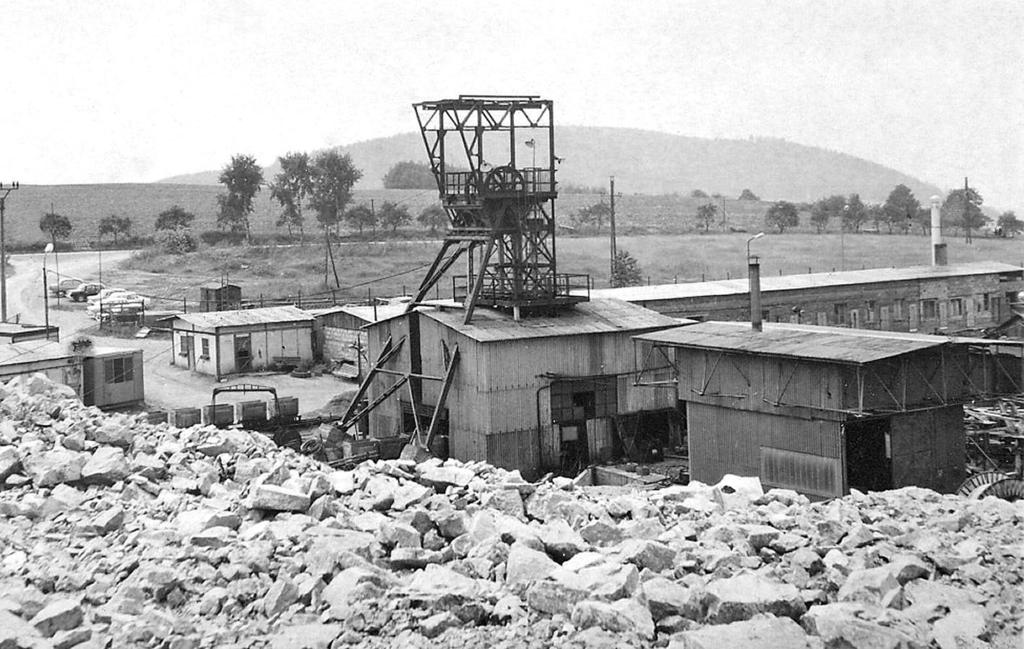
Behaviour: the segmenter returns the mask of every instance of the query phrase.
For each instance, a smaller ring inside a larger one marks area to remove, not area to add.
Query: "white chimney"
[[[932,255],[932,265],[946,265],[947,259],[946,244],[942,243],[941,222],[940,197],[934,194],[931,198],[931,233]]]

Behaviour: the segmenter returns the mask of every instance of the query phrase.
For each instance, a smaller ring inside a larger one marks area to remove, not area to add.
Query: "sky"
[[[0,0],[0,180],[37,184],[140,182],[221,167],[236,153],[251,153],[265,166],[283,153],[345,144],[415,130],[412,102],[469,94],[538,94],[555,101],[556,124],[634,127],[696,137],[741,138],[764,135],[838,151],[877,162],[945,188],[959,186],[968,175],[990,205],[1024,214],[1024,2],[1012,1],[665,1],[424,2],[360,1],[88,1]]]

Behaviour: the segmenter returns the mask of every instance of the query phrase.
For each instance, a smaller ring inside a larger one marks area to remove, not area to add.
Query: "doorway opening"
[[[237,372],[247,372],[252,370],[251,338],[248,334],[243,336],[235,336],[234,340],[235,362]]]
[[[865,492],[885,490],[893,488],[891,458],[890,420],[886,418],[847,421],[844,426],[847,484],[848,488]]]

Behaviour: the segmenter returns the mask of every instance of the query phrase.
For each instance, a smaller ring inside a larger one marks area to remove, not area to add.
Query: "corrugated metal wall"
[[[724,474],[759,475],[764,481],[767,477],[762,475],[762,447],[812,455],[831,459],[834,465],[842,462],[841,424],[837,421],[804,419],[739,410],[713,405],[689,402],[687,406],[687,418],[691,475],[693,479],[715,484]],[[808,484],[813,488],[819,488],[814,484]]]
[[[893,474],[893,484],[895,488],[912,485],[930,488],[940,492],[949,493],[955,491],[965,478],[965,435],[963,425],[963,407],[954,406],[898,415],[891,417],[891,443]]]

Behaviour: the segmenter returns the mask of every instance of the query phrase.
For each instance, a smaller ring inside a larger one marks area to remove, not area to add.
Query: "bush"
[[[183,254],[196,251],[198,247],[197,241],[190,231],[185,229],[176,229],[174,230],[165,230],[160,232],[157,237],[159,247],[165,252],[172,254]]]
[[[224,245],[235,246],[243,244],[246,239],[246,235],[245,231],[218,230],[207,230],[200,233],[199,238],[205,245],[210,246]]]

